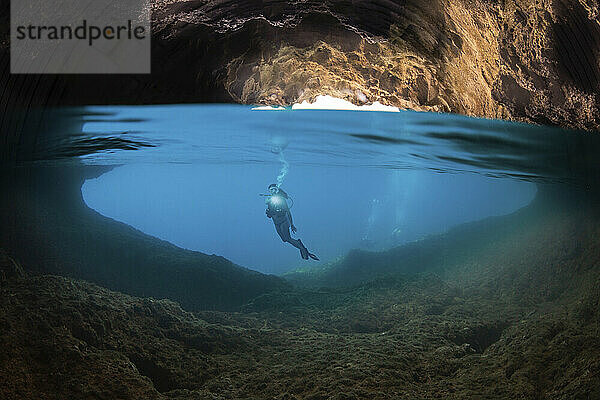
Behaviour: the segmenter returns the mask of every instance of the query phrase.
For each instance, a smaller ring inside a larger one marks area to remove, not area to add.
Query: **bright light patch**
[[[274,196],[276,195],[272,196],[271,195],[270,202],[275,205],[281,205],[283,201],[283,199],[279,196]]]
[[[293,105],[292,110],[308,109],[333,110],[347,110],[370,111],[400,112],[399,108],[391,106],[384,105],[378,102],[368,105],[357,106],[348,101],[330,96],[327,95],[323,96],[316,96],[315,102],[311,103],[304,101],[302,103]]]
[[[252,110],[266,110],[277,111],[286,110],[286,108],[282,106],[256,106],[258,107],[253,107]]]

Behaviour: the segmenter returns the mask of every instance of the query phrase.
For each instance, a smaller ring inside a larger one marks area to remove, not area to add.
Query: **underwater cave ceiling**
[[[153,2],[152,75],[51,75],[47,76],[3,75],[4,104],[27,105],[137,104],[195,102],[230,102],[270,104],[289,104],[313,99],[318,95],[329,95],[346,99],[356,104],[377,101],[407,109],[449,112],[492,118],[500,118],[594,130],[600,127],[600,28],[598,0],[486,0],[475,1],[453,0],[290,1],[220,0],[162,0]],[[8,69],[8,28],[6,23],[1,41],[3,69]]]

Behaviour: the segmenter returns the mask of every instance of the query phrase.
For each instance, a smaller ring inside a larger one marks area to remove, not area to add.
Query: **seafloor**
[[[186,312],[174,301],[133,297],[75,279],[24,272],[18,261],[3,255],[0,298],[0,399],[468,399],[600,399],[600,329],[598,308],[600,297],[600,227],[596,213],[580,206],[565,208],[549,206],[542,210],[529,207],[512,215],[469,224],[388,253],[351,253],[344,261],[319,271],[300,271],[287,276],[295,286],[255,298],[236,312]],[[415,272],[415,259],[439,265],[422,267],[426,272]],[[435,253],[433,258],[411,256],[410,252]],[[413,260],[411,269],[404,268],[403,260]]]

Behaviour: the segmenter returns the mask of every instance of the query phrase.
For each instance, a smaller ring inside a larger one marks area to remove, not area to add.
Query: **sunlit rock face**
[[[219,76],[227,93],[237,102],[282,105],[314,99],[318,95],[330,95],[359,104],[377,101],[402,108],[429,111],[441,111],[495,118],[503,118],[591,129],[598,129],[600,26],[598,22],[598,4],[594,1],[539,1],[467,2],[452,0],[411,0],[401,2],[379,1],[345,2],[274,2],[264,6],[254,2],[210,2],[206,4],[182,2],[156,4],[158,35],[171,40],[185,36],[190,24],[203,24],[213,27],[215,35],[221,36],[224,57]]]
[[[0,78],[4,87],[34,88],[21,91],[16,101],[21,104],[158,103],[185,102],[237,102],[255,104],[284,105],[313,100],[319,95],[329,95],[360,104],[378,102],[407,109],[449,112],[485,117],[510,119],[588,129],[600,129],[600,29],[598,0],[407,0],[277,1],[263,2],[248,0],[155,0],[153,4],[152,75],[118,76],[46,76],[42,77],[6,76]],[[7,56],[8,41],[0,39],[0,49]]]
[[[226,64],[224,87],[234,100],[245,103],[284,104],[313,100],[318,95],[330,95],[359,104],[377,101],[398,107],[418,110],[455,112],[493,117],[505,117],[510,114],[492,97],[492,84],[499,71],[497,40],[498,24],[492,14],[484,12],[475,16],[457,2],[446,4],[440,1],[413,1],[404,2],[374,1],[353,2],[283,3],[279,11],[244,9],[245,19],[223,22],[220,12],[213,15],[217,21],[209,21],[234,42],[245,39],[244,52]]]

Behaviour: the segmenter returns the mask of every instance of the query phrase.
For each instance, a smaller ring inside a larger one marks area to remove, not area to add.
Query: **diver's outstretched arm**
[[[297,229],[296,228],[293,223],[293,221],[291,213],[288,208],[287,213],[289,219],[291,230],[295,233]]]

